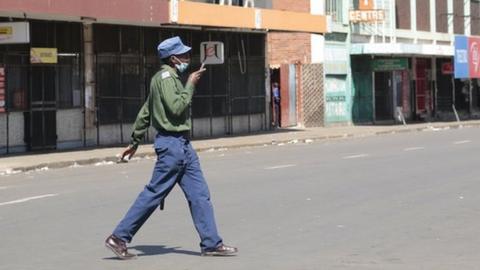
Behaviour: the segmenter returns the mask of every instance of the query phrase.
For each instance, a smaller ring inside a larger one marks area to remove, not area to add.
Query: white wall
[[[110,125],[101,125],[99,128],[99,144],[102,145],[106,145],[119,144],[121,141],[121,135],[120,124],[114,124]]]
[[[7,137],[7,117],[5,113],[1,113],[0,116],[0,154],[6,153]]]
[[[325,40],[323,35],[313,34],[311,36],[311,62],[314,63],[323,63],[325,60],[324,52],[325,50]]]
[[[313,34],[311,36],[311,62],[314,63],[323,63],[324,61],[324,45],[325,41],[323,35]],[[325,0],[310,0],[310,2],[311,14],[318,15],[324,15],[325,13]]]
[[[56,115],[57,121],[57,148],[60,149],[78,148],[83,146],[83,128],[84,124],[83,115],[82,109],[67,109],[63,110],[58,110]]]

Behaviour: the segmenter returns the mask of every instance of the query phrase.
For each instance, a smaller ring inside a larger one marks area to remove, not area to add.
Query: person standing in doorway
[[[126,244],[130,242],[136,233],[146,221],[156,208],[162,205],[165,198],[176,184],[180,186],[186,196],[195,227],[200,237],[201,256],[222,256],[237,253],[237,248],[224,245],[222,239],[217,231],[213,208],[208,187],[200,167],[199,159],[190,142],[189,135],[191,125],[190,106],[194,89],[205,69],[201,69],[191,73],[185,86],[180,82],[179,73],[185,72],[189,65],[190,59],[189,53],[191,48],[183,44],[179,37],[174,37],[165,40],[158,45],[158,53],[163,63],[159,72],[154,75],[151,81],[150,92],[146,102],[141,109],[134,124],[131,143],[124,151],[121,158],[131,158],[135,153],[139,143],[151,124],[158,132],[154,144],[157,159],[150,182],[145,187],[113,232],[105,241],[106,247],[113,251],[120,259],[132,259],[136,256],[128,252]]]
[[[274,82],[272,85],[272,96],[274,108],[274,116],[273,120],[274,127],[280,127],[280,102],[280,90],[278,82]]]

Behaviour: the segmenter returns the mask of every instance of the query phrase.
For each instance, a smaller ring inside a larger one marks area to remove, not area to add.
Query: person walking
[[[212,203],[211,203],[209,190],[201,169],[198,157],[190,142],[189,133],[191,128],[190,105],[195,87],[205,69],[201,69],[191,73],[185,86],[180,82],[179,73],[185,72],[189,65],[191,48],[183,44],[179,37],[174,37],[165,40],[158,45],[158,53],[163,63],[160,70],[152,77],[149,96],[138,114],[135,122],[130,145],[124,151],[121,158],[131,158],[135,153],[139,144],[151,124],[158,131],[154,143],[157,159],[150,182],[145,187],[113,232],[105,241],[106,247],[113,251],[120,259],[131,259],[137,257],[128,251],[126,244],[131,242],[133,237],[158,206],[163,207],[163,201],[176,184],[179,184],[187,199],[193,221],[201,240],[200,245],[202,256],[220,256],[231,255],[237,252],[237,248],[225,245],[217,230]]]

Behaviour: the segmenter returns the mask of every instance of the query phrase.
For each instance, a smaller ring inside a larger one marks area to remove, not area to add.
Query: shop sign
[[[224,62],[224,44],[221,42],[202,42],[200,46],[200,57],[201,63],[208,64],[223,64]]]
[[[408,62],[406,58],[399,58],[397,59],[378,59],[374,60],[373,65],[373,70],[376,71],[386,71],[403,70],[408,69]]]
[[[469,41],[467,36],[455,36],[454,53],[454,78],[469,78],[470,74],[470,67],[469,63],[471,57],[469,55]]]
[[[1,66],[0,67],[0,113],[4,113],[5,111],[5,68]]]
[[[480,78],[480,37],[469,37],[468,40],[468,45],[469,53],[468,51],[469,71],[469,77],[472,78]]]
[[[329,76],[327,75],[325,79],[325,98],[326,102],[325,107],[326,121],[330,123],[348,121],[349,119],[348,106],[346,90],[347,89],[346,76]]]
[[[5,23],[0,23],[0,44],[12,44],[29,43],[30,41],[29,26],[29,22],[9,22]]]
[[[445,62],[447,63],[442,63],[441,70],[442,74],[445,75],[450,75],[454,73],[454,71],[453,64],[450,62]]]
[[[55,48],[31,48],[30,53],[30,62],[33,64],[47,63],[48,64],[56,64],[58,61],[57,53],[57,49]]]
[[[366,23],[383,22],[385,19],[385,12],[386,11],[378,9],[380,10],[350,10],[349,13],[349,18],[350,22],[354,23],[358,23],[361,22]]]

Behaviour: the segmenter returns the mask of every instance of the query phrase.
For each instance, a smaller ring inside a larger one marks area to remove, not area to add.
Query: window
[[[472,0],[471,3],[471,34],[474,35],[480,35],[480,2],[476,0]]]
[[[158,60],[155,55],[151,55],[156,52],[156,43],[158,39],[158,31],[151,29],[145,29],[138,27],[126,26],[94,25],[94,33],[97,40],[96,47],[97,51],[96,64],[97,97],[98,115],[99,124],[133,123],[138,112],[145,100],[151,78],[158,69]],[[148,52],[149,56],[143,61],[144,52]],[[145,74],[149,76],[145,79]]]
[[[337,22],[341,23],[343,20],[343,8],[342,4],[343,0],[326,0],[326,15],[330,15],[332,19],[333,22]]]
[[[440,33],[448,33],[448,17],[449,19],[448,13],[448,9],[447,0],[436,0],[436,31]]]
[[[396,0],[395,3],[396,28],[399,29],[411,29],[411,22],[410,5],[410,1],[400,0]]]
[[[82,78],[80,62],[80,58],[77,54],[72,56],[60,56],[58,59],[57,71],[58,87],[58,97],[57,99],[59,108],[65,108],[78,107],[82,106]]]
[[[417,15],[416,21],[417,19],[417,30],[422,31],[430,31],[430,0],[417,0],[416,3],[416,11]]]
[[[454,3],[454,33],[457,34],[464,34],[464,24],[465,20],[464,13],[464,1],[460,1],[456,0],[458,1],[453,1]]]
[[[5,58],[6,66],[5,70],[6,74],[6,82],[7,102],[7,106],[8,110],[12,111],[19,110],[26,110],[27,108],[28,87],[29,61],[29,57],[25,55],[7,55]]]

